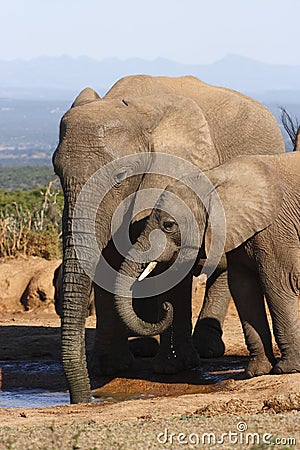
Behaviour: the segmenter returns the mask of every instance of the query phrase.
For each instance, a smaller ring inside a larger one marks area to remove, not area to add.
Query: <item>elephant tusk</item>
[[[205,273],[201,273],[199,277],[198,278],[198,279],[201,284],[205,284],[207,281],[207,274]]]
[[[149,263],[146,268],[138,278],[138,281],[141,281],[147,277],[154,269],[158,263],[157,261],[153,261]]]

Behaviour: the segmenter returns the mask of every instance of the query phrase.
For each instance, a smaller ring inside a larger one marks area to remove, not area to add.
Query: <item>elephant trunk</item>
[[[69,389],[71,403],[86,403],[91,401],[91,392],[89,380],[85,350],[85,319],[86,319],[93,277],[99,257],[99,248],[96,253],[93,238],[87,229],[86,222],[91,216],[94,204],[88,202],[84,208],[85,213],[80,220],[71,219],[73,216],[76,193],[74,195],[75,188],[73,193],[65,196],[65,205],[63,223],[63,244],[64,248],[63,267],[63,295],[61,325],[61,340],[62,362]]]
[[[63,292],[64,298],[63,303],[61,323],[61,333],[62,344],[61,348],[63,369],[66,377],[69,389],[71,403],[86,403],[91,401],[91,391],[89,381],[85,352],[85,321],[89,300],[89,295],[91,288],[91,280],[85,273],[76,257],[74,248],[69,247],[65,252],[63,267]]]
[[[165,311],[162,320],[156,323],[147,322],[138,317],[133,309],[132,294],[133,285],[139,277],[143,271],[144,267],[142,263],[135,261],[132,257],[133,252],[129,252],[128,257],[132,256],[131,258],[125,259],[120,269],[116,279],[115,288],[115,304],[119,315],[127,327],[137,335],[148,336],[152,336],[160,334],[168,328],[170,327],[173,321],[173,308],[170,303],[166,302],[163,305]],[[139,241],[134,246],[135,253],[139,247],[143,251]]]

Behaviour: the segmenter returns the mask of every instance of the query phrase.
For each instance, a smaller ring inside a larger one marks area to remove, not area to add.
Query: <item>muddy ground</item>
[[[140,449],[173,448],[239,448],[300,448],[300,374],[293,374],[277,376],[269,375],[247,380],[243,379],[243,369],[247,361],[247,354],[240,324],[233,304],[231,303],[224,326],[224,338],[226,349],[224,357],[217,360],[203,360],[200,368],[173,376],[160,377],[152,375],[152,358],[137,358],[132,369],[116,377],[93,379],[94,394],[98,401],[88,405],[65,405],[43,408],[0,408],[0,449]],[[43,364],[59,360],[59,319],[55,313],[51,297],[51,275],[59,262],[45,263],[41,261],[10,261],[0,264],[0,308],[1,312],[0,329],[0,359],[2,363],[2,391],[24,387],[59,390],[66,389],[63,373],[59,370],[53,374],[43,370]],[[32,374],[6,368],[9,361],[13,363],[19,361],[37,362],[42,369]],[[195,284],[194,295],[194,317],[201,306],[203,287]],[[95,321],[95,316],[87,319],[87,348],[91,350]],[[17,279],[21,285],[15,298],[11,294]],[[50,292],[41,295],[40,282],[38,277]],[[32,287],[29,303],[26,298],[30,283]]]

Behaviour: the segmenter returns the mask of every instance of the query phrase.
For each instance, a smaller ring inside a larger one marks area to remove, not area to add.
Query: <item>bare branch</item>
[[[283,126],[289,137],[294,147],[294,151],[300,150],[300,125],[297,119],[293,119],[290,114],[289,114],[285,108],[281,107],[281,119]]]

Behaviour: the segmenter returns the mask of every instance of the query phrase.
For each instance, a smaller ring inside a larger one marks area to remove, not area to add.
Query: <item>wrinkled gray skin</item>
[[[62,361],[73,403],[90,401],[90,387],[86,363],[84,340],[85,320],[91,288],[91,280],[84,271],[76,256],[72,231],[72,216],[76,200],[82,187],[95,171],[111,161],[116,160],[116,172],[123,173],[125,167],[118,167],[118,158],[135,153],[157,151],[182,157],[204,170],[212,168],[235,155],[247,153],[276,153],[285,151],[281,133],[275,119],[265,107],[253,100],[234,91],[208,85],[193,77],[171,78],[164,77],[132,76],[123,79],[116,83],[102,100],[92,89],[87,88],[78,96],[73,105],[61,121],[59,144],[53,157],[55,172],[59,175],[64,192],[65,202],[63,220],[63,289],[62,336]],[[115,311],[113,295],[95,285],[95,301],[98,321],[91,369],[98,373],[115,373],[127,367],[133,361],[128,346],[126,329]],[[156,358],[155,369],[159,372],[174,372],[198,364],[198,356],[191,342],[191,296],[192,273],[182,283],[172,290],[174,317],[172,344],[176,347],[177,361],[171,361],[167,358],[171,343],[171,336],[168,331],[162,335],[160,349]],[[226,275],[222,274],[208,284],[204,306],[194,333],[194,344],[202,356],[217,356],[223,353],[224,347],[221,337],[221,327],[226,313],[229,297]],[[108,194],[98,210],[95,229],[100,250],[112,267],[119,268],[122,261],[111,242],[110,224],[112,215],[119,203],[131,193],[151,187],[165,188],[169,183],[170,179],[158,178],[146,173],[119,182]],[[89,236],[84,228],[78,232],[86,249],[85,259],[93,272],[99,260],[89,249]],[[140,216],[133,228],[132,240],[140,233],[143,223]],[[86,205],[91,215],[97,206],[91,201]]]
[[[205,173],[215,188],[224,210],[226,221],[226,235],[224,251],[227,258],[229,287],[241,320],[246,343],[250,354],[250,361],[246,370],[248,377],[266,374],[273,370],[275,374],[300,372],[300,324],[298,314],[298,300],[300,283],[300,152],[273,156],[241,156]],[[168,196],[169,192],[173,193],[189,207],[195,216],[199,229],[199,255],[205,258],[209,251],[211,240],[211,228],[208,224],[208,217],[219,207],[216,199],[210,191],[204,200],[208,206],[207,210],[197,196],[184,184],[177,182],[168,187],[148,219],[145,229],[134,246],[144,252],[149,246],[148,236],[155,229],[160,229],[166,236],[166,247],[156,262],[172,264],[178,255],[180,248],[185,248],[179,264],[184,264],[191,254],[191,250],[182,241],[179,229],[185,218],[181,216],[182,207],[174,205],[174,199]],[[277,363],[273,354],[271,336],[265,309],[264,295],[271,314],[275,338],[281,352],[281,358]],[[122,265],[120,273],[138,278],[143,269],[128,262]],[[117,307],[125,321],[124,304],[130,304],[131,299],[116,296]],[[194,185],[202,186],[203,175],[193,179]],[[177,223],[167,211],[176,210]],[[123,281],[118,277],[117,284]],[[130,323],[134,319],[130,315]]]
[[[63,291],[63,266],[61,263],[56,269],[54,272],[53,280],[54,292],[54,304],[56,313],[61,317],[62,317]],[[90,295],[88,307],[87,312],[87,316],[91,316],[95,313],[94,298],[94,292],[93,287],[90,294]]]

